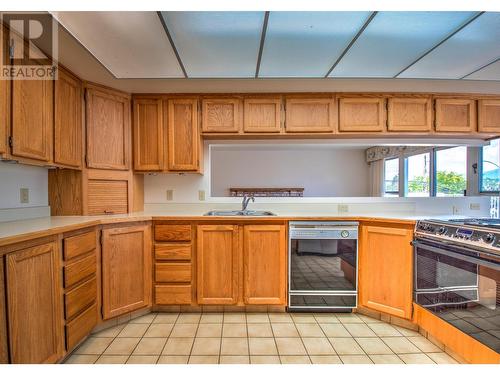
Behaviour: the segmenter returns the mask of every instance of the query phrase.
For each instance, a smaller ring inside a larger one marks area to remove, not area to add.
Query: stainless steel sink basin
[[[276,215],[272,212],[268,211],[261,211],[247,210],[243,211],[239,210],[223,210],[219,211],[217,210],[213,210],[215,211],[210,211],[204,214],[204,216],[274,216]]]

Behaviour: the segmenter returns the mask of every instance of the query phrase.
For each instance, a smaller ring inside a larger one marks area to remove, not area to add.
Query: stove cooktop
[[[458,225],[479,226],[477,227],[495,228],[500,229],[500,219],[492,218],[468,218],[464,219],[452,219],[445,221],[448,223],[452,223]]]

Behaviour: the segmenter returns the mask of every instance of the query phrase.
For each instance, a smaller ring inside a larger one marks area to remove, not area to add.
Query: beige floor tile
[[[380,323],[382,322],[378,319],[377,319],[361,314],[356,315],[365,323]]]
[[[364,337],[362,338],[357,338],[355,339],[359,345],[364,351],[367,355],[388,354],[394,354],[391,350],[380,338],[374,337]]]
[[[303,338],[302,340],[308,354],[311,355],[332,355],[336,354],[333,348],[328,339],[323,337],[324,338]]]
[[[194,339],[195,338],[172,338],[172,337],[167,340],[167,342],[163,350],[162,355],[173,355],[175,356],[190,355]]]
[[[159,356],[155,355],[133,355],[128,358],[128,359],[126,363],[129,364],[156,364],[158,360]]]
[[[340,322],[337,317],[333,314],[329,313],[317,313],[319,314],[314,314],[314,316],[317,322],[320,323],[338,323]]]
[[[152,323],[156,316],[156,313],[149,313],[133,319],[129,322],[132,323],[139,323],[148,324]]]
[[[169,336],[173,328],[174,324],[172,323],[162,323],[158,324],[152,323],[149,327],[144,335],[144,337],[165,337],[165,338]]]
[[[300,338],[275,338],[276,343],[278,350],[279,356],[286,355],[306,355],[307,353],[305,348]]]
[[[189,364],[218,364],[219,360],[219,356],[210,356],[201,355],[197,356],[190,356],[188,363]]]
[[[175,324],[170,334],[170,337],[194,337],[196,334],[197,329],[199,324],[195,324],[189,323],[187,324]]]
[[[385,323],[367,323],[368,327],[379,337],[381,337],[402,336],[401,332],[400,332],[393,326],[389,324]]]
[[[247,335],[246,324],[242,323],[230,323],[228,324],[224,323],[223,326],[222,336],[225,337],[247,337]]]
[[[262,355],[260,356],[250,356],[250,363],[253,364],[281,364],[279,356],[268,356]]]
[[[458,364],[458,362],[450,356],[448,354],[441,352],[437,353],[427,353],[427,354],[435,363],[440,364]]]
[[[135,349],[132,355],[160,355],[165,345],[167,338],[142,338]]]
[[[125,324],[119,324],[121,325],[114,326],[92,334],[93,337],[109,337],[113,338],[116,337],[125,326]]]
[[[117,337],[108,347],[103,354],[108,355],[130,355],[133,351],[139,342],[141,338],[133,338]]]
[[[338,323],[320,323],[320,326],[323,331],[327,337],[351,337],[350,333],[348,332],[342,324]]]
[[[222,364],[249,364],[250,362],[250,357],[248,356],[237,356],[235,355],[227,356],[222,355],[220,358],[219,363]]]
[[[278,354],[274,338],[249,338],[249,350],[251,356],[258,355],[265,355],[270,356]]]
[[[103,353],[113,340],[113,338],[102,337],[90,337],[76,350],[75,354],[99,355]]]
[[[317,323],[317,322],[313,314],[307,313],[295,313],[291,314],[292,318],[295,323]]]
[[[354,337],[376,337],[376,334],[364,323],[360,324],[354,323],[347,323],[349,324],[344,324],[344,326],[350,334]]]
[[[247,323],[268,323],[270,322],[269,317],[267,313],[247,313],[246,317],[247,321]]]
[[[419,332],[405,328],[397,326],[392,326],[396,329],[404,336],[409,337],[421,336],[419,333]]]
[[[125,364],[127,360],[130,357],[127,355],[103,355],[99,357],[99,358],[96,362],[96,364]]]
[[[63,363],[68,364],[92,364],[96,362],[99,357],[99,355],[87,355],[73,354]]]
[[[430,357],[423,353],[415,353],[411,354],[400,354],[399,357],[407,364],[432,364],[434,363]]]
[[[268,315],[271,322],[272,323],[293,323],[293,321],[290,315],[286,313],[270,313]]]
[[[189,356],[179,356],[173,355],[171,356],[160,356],[160,357],[157,363],[160,364],[187,364],[189,359]]]
[[[200,324],[215,323],[219,323],[220,325],[223,321],[223,314],[221,313],[203,313],[200,320]]]
[[[373,363],[369,357],[365,355],[341,355],[340,357],[343,363],[346,364],[371,364]]]
[[[221,351],[220,355],[244,355],[249,356],[248,338],[222,338]]]
[[[393,354],[385,354],[381,355],[370,355],[371,360],[376,364],[404,364],[404,363],[397,355]]]
[[[382,339],[390,348],[393,352],[397,354],[419,353],[422,352],[405,337],[383,337]]]
[[[275,337],[299,337],[299,333],[293,323],[273,323],[271,324],[273,333]]]
[[[318,323],[296,323],[296,327],[301,337],[325,337],[325,335]]]
[[[196,333],[197,338],[198,337],[221,337],[222,335],[222,323],[208,323],[206,324],[200,324]]]
[[[308,356],[291,356],[293,355],[288,356],[284,355],[286,356],[280,356],[281,363],[284,364],[310,364],[311,362]]]
[[[339,356],[335,355],[328,355],[314,356],[309,355],[310,359],[313,364],[342,364],[342,361],[341,361]]]
[[[273,337],[273,332],[270,324],[268,323],[248,323],[247,326],[248,333],[248,337]]]
[[[229,323],[246,323],[246,317],[245,313],[234,313],[228,312],[230,313],[224,313],[224,324]]]
[[[190,324],[194,324],[199,323],[199,322],[201,318],[201,314],[199,313],[181,313],[177,319],[176,323],[179,324],[179,323]]]
[[[355,314],[346,314],[338,313],[340,314],[336,314],[336,316],[342,324],[343,323],[363,323],[363,322],[359,316]]]
[[[196,338],[194,341],[193,348],[190,355],[202,356],[209,355],[213,355],[218,356],[220,352],[221,338]]]
[[[337,354],[342,355],[350,355],[365,354],[361,348],[353,338],[329,338],[329,340]]]
[[[442,350],[435,345],[424,337],[420,336],[421,337],[408,337],[408,340],[411,342],[423,352],[426,353],[433,353],[442,352]]]
[[[128,323],[122,330],[118,335],[117,337],[124,337],[131,338],[142,337],[148,328],[150,324],[146,324]]]
[[[178,313],[158,313],[153,322],[154,323],[175,323],[179,315]]]

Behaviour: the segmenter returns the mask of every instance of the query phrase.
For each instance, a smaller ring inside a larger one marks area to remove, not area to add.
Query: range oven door
[[[417,238],[414,242],[415,261],[414,299],[416,303],[496,351],[500,353],[500,256],[475,249],[439,241]]]

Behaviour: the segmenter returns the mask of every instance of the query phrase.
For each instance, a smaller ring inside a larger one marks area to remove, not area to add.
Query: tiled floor
[[[453,359],[418,333],[382,322],[359,314],[341,314],[323,313],[319,314],[255,313],[153,313],[135,319],[126,324],[101,331],[92,335],[67,359],[66,363],[90,363],[192,364],[269,364],[308,363],[319,364],[406,363],[410,364],[425,363],[456,363]]]

